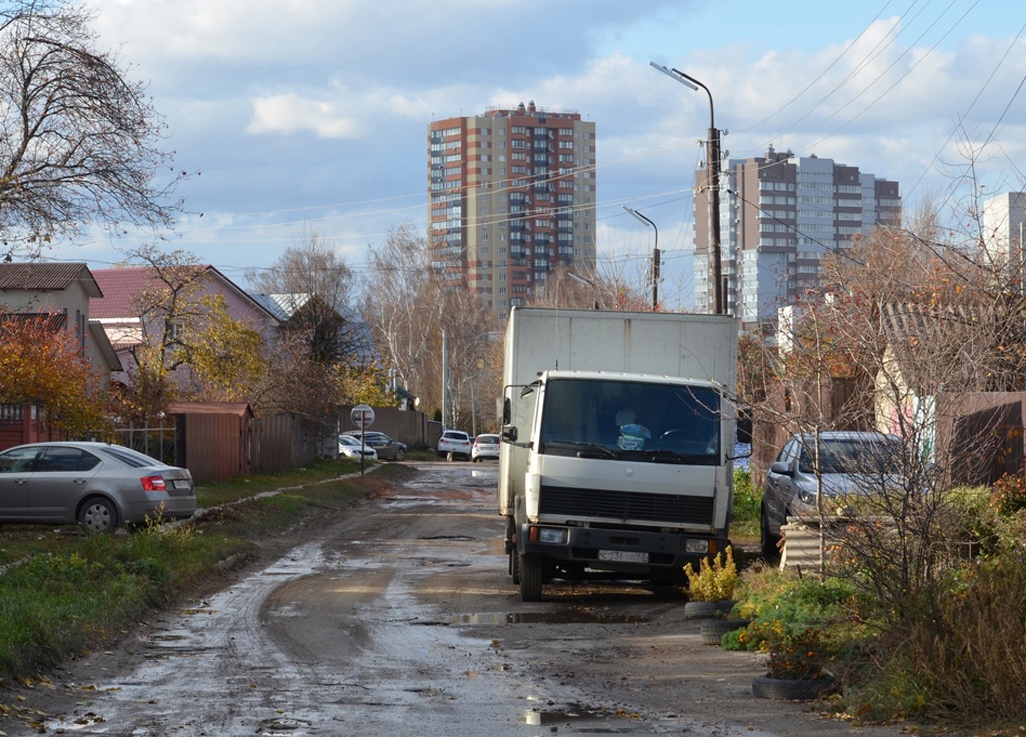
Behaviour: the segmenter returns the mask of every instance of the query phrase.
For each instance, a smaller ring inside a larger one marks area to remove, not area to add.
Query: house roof
[[[78,281],[91,298],[99,298],[104,295],[94,275],[85,263],[69,262],[28,262],[24,263],[0,263],[0,290],[53,291],[61,291]]]
[[[137,301],[140,294],[158,285],[155,278],[155,268],[146,266],[94,270],[93,275],[103,291],[103,298],[90,302],[90,316],[99,319],[136,318],[140,316]],[[260,310],[279,320],[278,315],[265,304],[242,289],[211,265],[195,265],[197,270],[210,276],[224,288],[234,292]]]
[[[243,417],[253,417],[253,412],[249,404],[245,402],[172,402],[168,407],[168,414],[218,414],[233,415]]]

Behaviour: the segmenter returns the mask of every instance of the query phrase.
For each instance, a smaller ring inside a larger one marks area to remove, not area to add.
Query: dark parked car
[[[899,437],[876,432],[831,431],[819,433],[819,468],[822,486],[817,478],[814,460],[815,434],[795,434],[787,441],[767,473],[763,486],[761,514],[761,544],[764,557],[776,557],[781,525],[786,524],[788,517],[814,517],[817,513],[819,488],[825,497],[866,494],[898,483],[895,471],[903,449]]]
[[[374,448],[379,459],[401,461],[406,458],[408,449],[407,445],[394,439],[383,433],[375,431],[366,431],[364,435],[364,443],[368,446]],[[345,434],[360,440],[361,431],[347,431]]]
[[[49,442],[17,446],[0,452],[0,522],[53,524],[78,523],[89,533],[108,533],[126,523],[140,523],[157,516],[167,519],[188,518],[194,514],[197,505],[190,470],[169,465],[126,447],[96,442]]]

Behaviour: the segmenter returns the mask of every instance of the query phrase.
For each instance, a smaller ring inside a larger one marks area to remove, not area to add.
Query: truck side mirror
[[[503,430],[501,434],[502,439],[507,442],[514,443],[517,441],[518,434],[517,429],[514,425]]]
[[[507,425],[511,422],[512,416],[511,402],[508,397],[503,400],[502,421],[502,425]]]

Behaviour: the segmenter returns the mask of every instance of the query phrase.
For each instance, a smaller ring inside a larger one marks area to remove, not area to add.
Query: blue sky
[[[611,0],[380,0],[91,0],[102,47],[115,48],[135,78],[147,80],[157,108],[166,116],[179,169],[201,172],[180,187],[188,211],[171,241],[242,282],[243,270],[267,267],[310,229],[331,240],[359,274],[370,247],[382,245],[390,229],[409,222],[422,230],[426,221],[426,130],[430,121],[533,100],[542,107],[576,110],[597,124],[599,266],[626,275],[645,273],[654,233],[622,210],[628,204],[658,224],[665,278],[660,290],[671,310],[691,305],[692,187],[709,121],[709,100],[650,68],[649,61],[680,69],[703,81],[713,91],[717,126],[728,131],[722,145],[735,159],[762,154],[767,146],[834,159],[899,183],[908,205],[928,196],[953,206],[971,194],[963,175],[971,157],[984,193],[1021,189],[1026,167],[1026,93],[1018,90],[1026,75],[1026,7],[1016,0],[870,0],[864,2],[648,0],[640,4]],[[130,237],[113,244],[101,237],[57,246],[46,256],[107,266],[140,242]]]

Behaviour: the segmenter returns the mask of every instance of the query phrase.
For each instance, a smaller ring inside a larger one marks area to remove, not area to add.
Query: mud
[[[863,729],[824,717],[807,704],[762,701],[751,696],[751,679],[765,671],[760,657],[701,644],[699,621],[684,619],[682,592],[633,584],[547,587],[544,602],[522,604],[510,579],[500,540],[502,524],[494,509],[496,465],[421,463],[412,483],[386,491],[337,520],[308,531],[310,537],[229,586],[148,623],[115,650],[94,654],[53,676],[52,682],[19,689],[19,715],[2,720],[5,734],[152,735],[257,735],[478,736],[595,735],[599,734],[799,737],[831,737],[850,734],[889,737],[903,733],[891,726]]]

